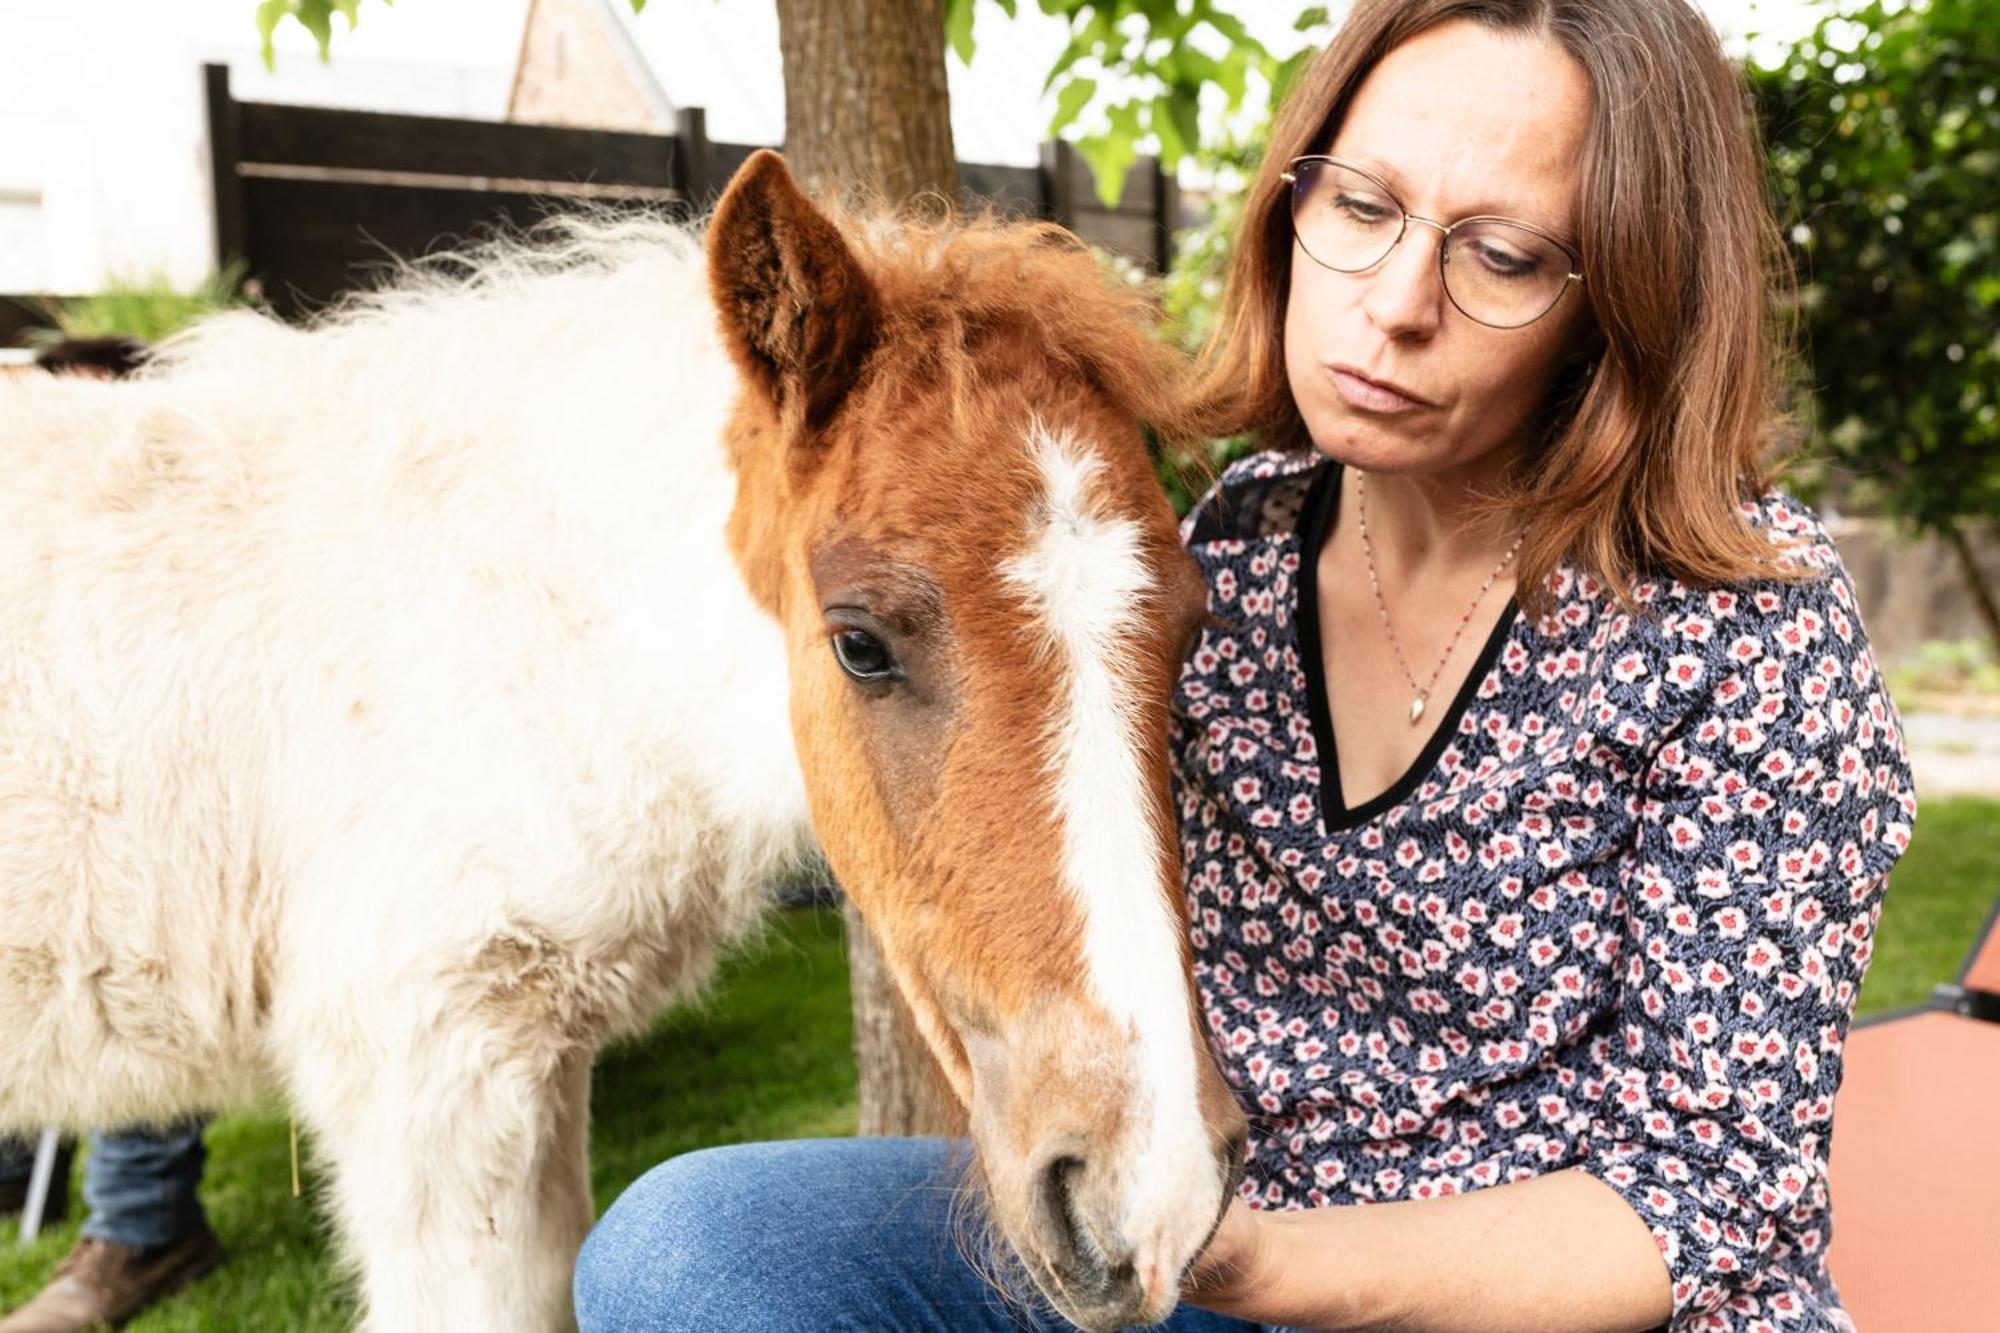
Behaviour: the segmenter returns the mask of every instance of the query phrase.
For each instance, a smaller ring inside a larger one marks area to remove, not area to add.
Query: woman
[[[1707,26],[1682,0],[1363,0],[1291,97],[1250,203],[1201,406],[1215,431],[1256,430],[1273,449],[1231,469],[1190,518],[1186,540],[1209,581],[1214,621],[1183,670],[1175,751],[1198,987],[1223,1065],[1253,1118],[1248,1177],[1168,1327],[1204,1333],[1290,1327],[1492,1330],[1849,1329],[1823,1262],[1830,1229],[1825,1171],[1839,1061],[1889,867],[1907,844],[1915,809],[1900,733],[1834,549],[1807,510],[1768,487],[1759,465],[1776,358],[1766,288],[1775,247],[1741,86]],[[586,1328],[1059,1328],[1007,1310],[953,1252],[937,1180],[942,1144],[768,1144],[678,1159],[635,1186],[602,1223],[579,1264],[578,1303]]]

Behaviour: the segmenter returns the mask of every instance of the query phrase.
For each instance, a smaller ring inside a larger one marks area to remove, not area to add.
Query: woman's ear
[[[877,292],[832,221],[803,194],[778,154],[764,149],[750,156],[722,197],[707,229],[709,283],[729,350],[755,389],[765,394],[794,440],[823,429],[855,382],[877,338],[880,316]]]

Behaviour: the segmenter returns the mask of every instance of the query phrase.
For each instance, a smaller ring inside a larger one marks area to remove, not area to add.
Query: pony
[[[1208,1055],[1192,992],[1165,754],[1169,684],[1205,606],[1137,423],[1171,415],[1177,365],[1147,331],[1143,297],[1116,285],[1061,228],[988,219],[935,226],[838,217],[812,203],[771,153],[746,163],[701,233],[660,219],[596,220],[424,269],[299,329],[244,311],[211,318],[124,385],[13,381],[0,396],[0,1013],[0,1129],[156,1122],[280,1089],[331,1170],[326,1198],[371,1331],[570,1327],[569,1273],[593,1214],[587,1175],[587,1098],[593,1053],[697,988],[716,956],[757,922],[774,876],[817,853],[849,891],[967,1122],[992,1221],[1046,1297],[1086,1329],[1161,1318],[1239,1179],[1245,1121]]]

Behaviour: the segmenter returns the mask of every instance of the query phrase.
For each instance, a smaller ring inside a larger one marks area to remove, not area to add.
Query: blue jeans
[[[197,1194],[205,1161],[201,1120],[158,1130],[134,1129],[93,1135],[85,1167],[84,1195],[90,1211],[81,1234],[147,1249],[182,1240],[207,1224]],[[33,1164],[33,1143],[0,1139],[0,1179],[26,1178]]]
[[[202,1134],[205,1122],[197,1120],[168,1127],[93,1134],[84,1172],[84,1197],[90,1211],[81,1235],[149,1249],[182,1240],[207,1226],[197,1194],[206,1158]]]
[[[952,1208],[966,1153],[963,1145],[936,1139],[845,1139],[753,1144],[693,1152],[659,1165],[626,1190],[593,1230],[579,1257],[575,1279],[576,1310],[583,1333],[653,1333],[733,1330],[762,1333],[833,1333],[837,1330],[945,1333],[1073,1333],[1073,1324],[998,1294],[961,1253],[962,1220]],[[1265,1333],[1261,1326],[1182,1305],[1161,1327],[1173,1333]]]

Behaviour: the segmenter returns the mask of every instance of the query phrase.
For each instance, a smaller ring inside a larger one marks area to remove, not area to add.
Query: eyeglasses
[[[1581,284],[1580,257],[1571,247],[1528,224],[1505,218],[1478,215],[1447,225],[1408,213],[1387,186],[1368,172],[1348,162],[1325,156],[1295,158],[1281,177],[1292,185],[1292,222],[1295,235],[1307,255],[1324,268],[1343,273],[1363,272],[1381,263],[1404,237],[1412,221],[1440,231],[1439,263],[1444,290],[1454,306],[1472,320],[1494,328],[1517,328],[1533,323],[1554,308],[1572,283]]]

